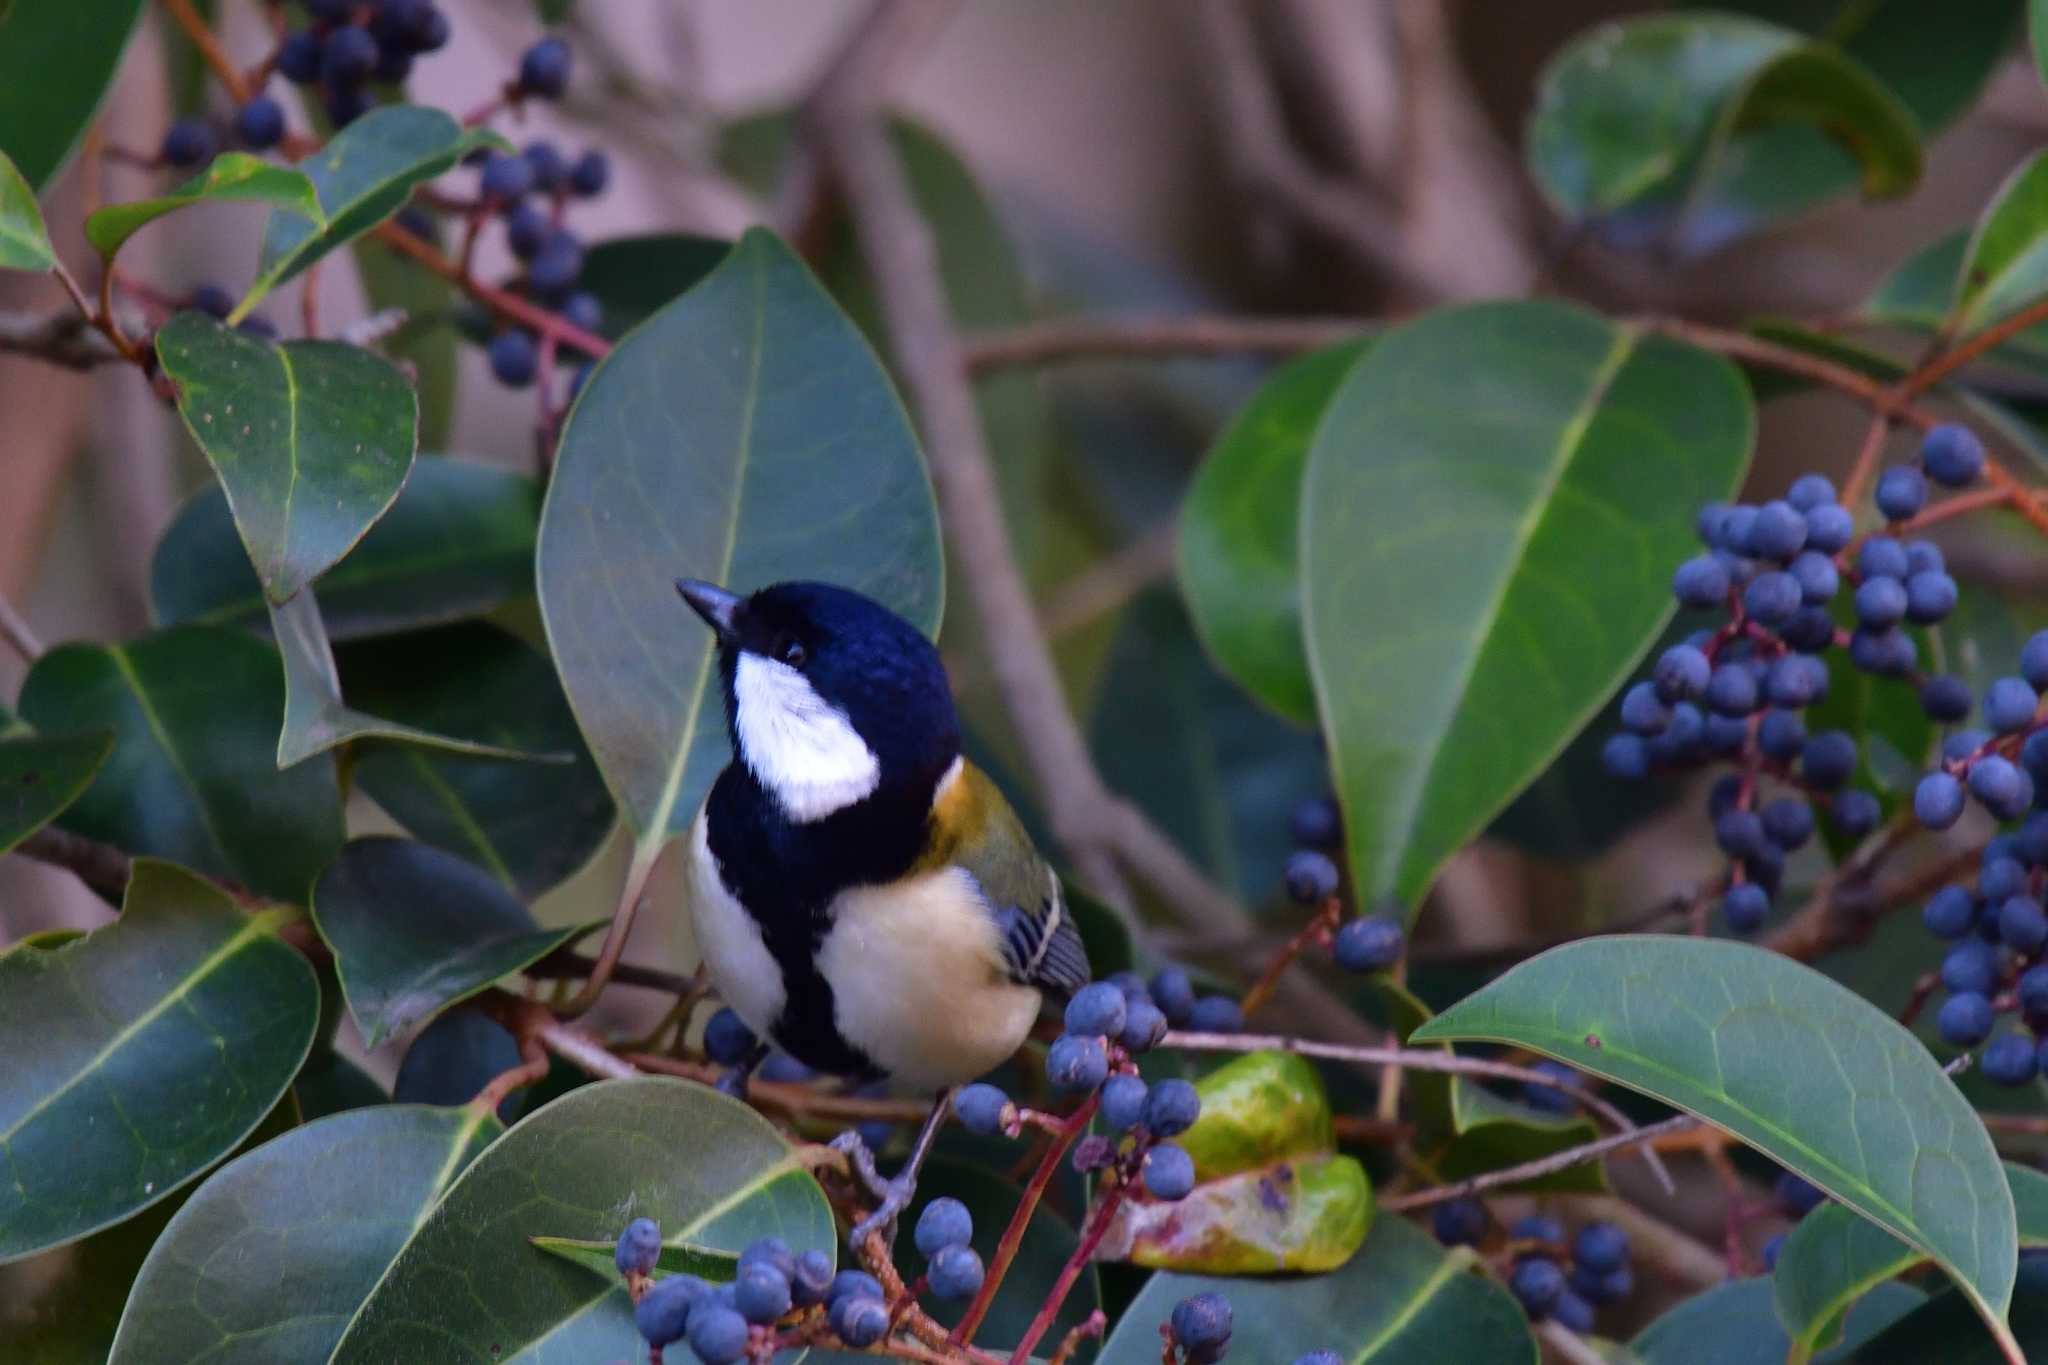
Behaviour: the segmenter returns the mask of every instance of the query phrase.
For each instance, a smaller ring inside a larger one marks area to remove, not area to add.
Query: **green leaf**
[[[312,912],[321,936],[333,950],[349,1009],[369,1048],[411,1030],[445,1008],[522,969],[581,934],[587,928],[543,929],[506,888],[470,863],[415,841],[378,835],[349,842],[314,887]]]
[[[105,260],[110,260],[136,231],[162,216],[197,203],[220,201],[264,202],[286,212],[302,215],[316,227],[325,226],[325,216],[312,182],[300,171],[274,165],[248,153],[229,152],[218,155],[206,170],[162,196],[105,206],[86,219],[84,234]]]
[[[1791,1345],[1774,1311],[1770,1279],[1760,1277],[1726,1282],[1675,1305],[1643,1329],[1628,1345],[1644,1365],[1783,1365]],[[1926,1296],[1902,1283],[1887,1283],[1863,1299],[1848,1314],[1843,1345],[1818,1357],[1826,1365],[1844,1360],[1854,1347],[1920,1306]]]
[[[0,153],[0,269],[42,273],[54,269],[57,260],[32,189],[15,165],[4,153]]]
[[[1709,0],[1709,7],[1753,12],[1791,25],[1818,40],[1835,44],[1869,70],[1910,109],[1920,127],[1930,133],[1943,129],[1971,105],[2011,46],[2022,0],[1962,0],[1936,9],[1919,0],[1720,0]]]
[[[58,815],[84,792],[113,749],[113,738],[104,732],[47,736],[27,732],[0,737],[0,853],[5,853]]]
[[[331,1047],[318,1047],[293,1082],[293,1093],[307,1123],[331,1115],[387,1103],[392,1098],[381,1084]]]
[[[1835,1332],[1848,1308],[1878,1285],[1925,1261],[1925,1255],[1843,1205],[1830,1202],[1812,1211],[1795,1225],[1781,1250],[1773,1277],[1778,1317],[1792,1335],[1791,1365],[1808,1359]],[[2023,1247],[2048,1246],[2048,1174],[2007,1162],[2004,1167],[2016,1207],[2019,1244]]]
[[[190,310],[175,315],[157,333],[156,346],[164,373],[176,384],[179,414],[219,476],[246,548],[272,605],[283,604],[347,554],[396,498],[413,463],[417,400],[402,374],[365,348],[328,340],[270,343]]]
[[[1940,236],[1902,261],[1863,305],[1862,315],[1874,323],[1903,328],[1922,335],[1931,335],[1948,326],[1956,288],[1972,233],[1965,228]],[[1992,350],[1984,360],[2003,362],[2036,377],[2048,372],[2048,323],[2024,330]]]
[[[1207,1278],[1164,1272],[1154,1275],[1117,1322],[1098,1359],[1098,1365],[1159,1365],[1161,1342],[1158,1329],[1181,1299],[1206,1290],[1225,1294],[1234,1306],[1233,1340],[1255,1360],[1280,1362],[1314,1350],[1334,1350],[1351,1365],[1434,1365],[1454,1361],[1534,1365],[1538,1351],[1522,1311],[1502,1287],[1479,1271],[1477,1259],[1468,1248],[1446,1251],[1404,1219],[1385,1217],[1377,1219],[1360,1252],[1340,1270],[1319,1276],[1267,1279]]]
[[[1539,186],[1562,215],[1574,219],[1603,216],[1658,193],[1670,197],[1673,183],[1695,164],[1721,110],[1766,62],[1799,44],[1799,35],[1780,26],[1728,15],[1672,14],[1594,26],[1557,52],[1543,68],[1528,133],[1528,159]]]
[[[696,285],[720,263],[732,248],[729,241],[696,235],[671,233],[611,238],[588,249],[577,287],[596,296],[602,311],[601,335],[615,341]]]
[[[785,578],[817,578],[864,591],[932,634],[941,615],[942,573],[934,498],[909,423],[872,350],[787,246],[758,229],[744,236],[717,270],[626,338],[593,372],[567,422],[542,518],[536,571],[549,642],[585,737],[637,838],[635,874],[643,877],[667,837],[685,828],[728,753],[711,635],[675,596],[676,577],[699,577],[747,592]]]
[[[679,1274],[690,1274],[715,1283],[727,1283],[736,1278],[739,1255],[689,1243],[675,1244],[664,1242],[651,1277],[660,1279]],[[615,1260],[616,1238],[578,1239],[535,1235],[529,1239],[535,1247],[587,1269],[609,1281],[615,1281],[619,1275]]]
[[[1560,51],[1543,71],[1529,134],[1529,161],[1539,184],[1560,212],[1574,219],[1600,219],[1618,245],[1637,246],[1662,238],[1689,254],[1703,252],[1862,184],[1866,194],[1901,194],[1917,182],[1921,159],[1917,110],[1862,64],[1854,44],[1843,50],[1844,25],[1831,25],[1810,44],[1794,29],[1734,14],[1696,11],[1598,25]]]
[[[1340,381],[1372,342],[1360,339],[1302,356],[1270,376],[1213,443],[1187,493],[1180,518],[1176,557],[1180,585],[1202,642],[1223,672],[1275,713],[1307,727],[1316,723],[1315,698],[1302,636],[1298,541],[1301,488],[1315,431]]]
[[[1442,864],[1544,770],[1617,687],[1670,614],[1669,574],[1691,536],[1690,509],[1736,488],[1749,455],[1755,415],[1739,373],[1722,358],[1555,303],[1508,302],[1446,309],[1389,332],[1347,375],[1318,428],[1303,494],[1304,628],[1355,877],[1368,899],[1391,891],[1413,912]]]
[[[11,158],[31,187],[44,188],[67,160],[101,106],[142,12],[143,0],[78,0],[74,3],[18,0],[0,7],[0,152]]]
[[[1957,1288],[1935,1295],[1850,1352],[1835,1354],[1843,1365],[1896,1365],[1900,1362],[1938,1362],[1942,1365],[1998,1365],[2048,1358],[2048,1262],[2032,1258],[2021,1265],[2010,1318],[2008,1339],[2003,1345],[1971,1319],[1978,1310],[1968,1295]]]
[[[324,1361],[351,1316],[387,1270],[396,1252],[450,1184],[503,1131],[495,1118],[468,1110],[389,1105],[343,1113],[309,1123],[222,1167],[188,1200],[148,1256],[122,1314],[109,1365],[205,1360],[215,1365],[267,1365],[268,1361]]]
[[[23,715],[45,733],[107,729],[116,737],[113,753],[89,789],[59,819],[61,826],[136,853],[160,856],[280,899],[302,902],[319,870],[330,860],[344,838],[341,802],[332,764],[320,761],[278,772],[273,755],[284,702],[279,656],[269,644],[241,632],[207,627],[184,627],[113,645],[74,643],[51,649],[32,666],[19,699]]]
[[[316,591],[329,637],[337,642],[477,617],[533,591],[533,551],[542,492],[531,479],[489,466],[452,458],[421,456],[390,507],[348,554],[322,576]],[[221,488],[210,486],[187,501],[157,545],[151,560],[151,608],[159,624],[267,625],[267,603]]]
[[[1267,1167],[1289,1157],[1330,1152],[1336,1147],[1329,1098],[1319,1072],[1307,1058],[1277,1050],[1243,1054],[1195,1081],[1202,1109],[1197,1122],[1175,1141],[1192,1157],[1199,1182]]]
[[[1318,739],[1261,710],[1210,665],[1172,591],[1162,587],[1142,593],[1126,608],[1117,628],[1089,724],[1090,743],[1102,774],[1115,790],[1133,797],[1193,859],[1253,903],[1274,899],[1292,844],[1286,814],[1302,796],[1327,786],[1327,765]]]
[[[1896,197],[1910,192],[1920,179],[1924,158],[1913,114],[1863,66],[1829,45],[1816,43],[1790,49],[1771,58],[1753,73],[1723,111],[1705,158],[1708,176],[1735,150],[1733,145],[1743,132],[1776,125],[1803,124],[1822,130],[1848,150],[1860,168],[1862,194],[1868,198]]]
[[[266,224],[255,280],[229,319],[238,323],[270,290],[397,213],[416,186],[447,171],[473,147],[505,145],[501,137],[482,129],[465,132],[455,119],[439,110],[407,105],[377,107],[334,134],[322,148],[297,164],[315,187],[326,222],[320,226],[295,213],[273,212]]]
[[[376,713],[443,735],[457,736],[527,753],[574,756],[572,762],[501,761],[432,752],[409,745],[367,744],[353,755],[353,780],[383,809],[418,838],[471,861],[522,896],[536,896],[570,876],[598,850],[615,822],[615,806],[583,741],[550,661],[523,641],[485,623],[472,623],[345,646],[339,656],[346,690]]]
[[[197,1188],[190,1183],[148,1208],[85,1239],[0,1267],[0,1357],[13,1365],[106,1365],[123,1307],[144,1262],[167,1225]],[[250,1151],[295,1126],[298,1120],[291,1095],[286,1095],[242,1142],[237,1153]]]
[[[1361,1163],[1352,1156],[1326,1153],[1287,1158],[1268,1167],[1204,1181],[1177,1203],[1131,1199],[1118,1207],[1098,1254],[1144,1267],[1218,1275],[1267,1274],[1277,1272],[1323,1273],[1344,1267],[1367,1237],[1375,1213],[1370,1181]]]
[[[183,869],[146,859],[136,862],[120,919],[100,930],[51,950],[9,954],[0,963],[0,1061],[0,1149],[14,1178],[0,1190],[0,1263],[85,1236],[163,1199],[235,1147],[271,1111],[309,1051],[318,1014],[318,987],[305,959],[274,936],[289,912],[243,913],[225,893]]]
[[[2048,0],[2029,0],[2028,13],[2029,43],[2037,72],[2048,83]]]
[[[1728,1131],[1927,1253],[1970,1291],[1988,1319],[2002,1317],[2011,1295],[2016,1256],[2012,1198],[1993,1146],[1977,1116],[1923,1045],[1883,1011],[1808,967],[1747,943],[1638,934],[1570,943],[1522,963],[1415,1032],[1417,1041],[1483,1039],[1525,1046],[1685,1109]]]
[[[368,739],[398,742],[473,757],[535,761],[543,756],[445,735],[393,721],[350,707],[343,700],[339,675],[317,604],[310,590],[302,590],[285,603],[270,608],[272,632],[283,658],[287,702],[277,748],[277,765],[282,770],[347,742]]]
[[[797,1250],[833,1250],[837,1240],[831,1211],[818,1187],[771,1125],[745,1106],[706,1088],[664,1077],[599,1082],[573,1091],[521,1121],[471,1165],[411,1236],[347,1328],[331,1356],[332,1365],[384,1365],[395,1360],[461,1361],[513,1365],[645,1357],[622,1283],[597,1281],[585,1269],[532,1247],[532,1236],[610,1239],[634,1216],[653,1217],[668,1240],[735,1250],[762,1236],[781,1235]],[[445,1292],[451,1282],[466,1286],[459,1296]]]
[[[2021,309],[2048,293],[2048,152],[2037,152],[2009,175],[1978,219],[1965,250],[1962,268],[1956,278],[1949,327],[1962,334],[1972,333]]]

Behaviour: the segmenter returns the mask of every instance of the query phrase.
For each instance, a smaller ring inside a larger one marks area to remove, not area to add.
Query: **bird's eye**
[[[806,661],[807,653],[802,643],[793,638],[785,638],[775,644],[774,657],[780,662],[792,668],[801,668]]]

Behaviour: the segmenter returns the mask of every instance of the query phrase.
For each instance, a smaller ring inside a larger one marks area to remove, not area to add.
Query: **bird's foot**
[[[849,1245],[858,1250],[872,1233],[881,1231],[885,1244],[893,1243],[896,1221],[909,1206],[916,1190],[916,1172],[909,1169],[894,1179],[884,1178],[878,1170],[873,1152],[857,1131],[848,1131],[833,1139],[831,1146],[846,1155],[858,1179],[878,1202],[876,1209],[856,1223],[849,1234]]]

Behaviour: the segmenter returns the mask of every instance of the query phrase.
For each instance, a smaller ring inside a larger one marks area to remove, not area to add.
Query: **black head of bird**
[[[960,752],[960,730],[953,700],[937,649],[901,616],[859,593],[821,582],[785,582],[742,597],[715,585],[685,578],[676,584],[682,597],[716,631],[728,726],[738,755],[794,822],[817,820],[877,794],[926,799]]]

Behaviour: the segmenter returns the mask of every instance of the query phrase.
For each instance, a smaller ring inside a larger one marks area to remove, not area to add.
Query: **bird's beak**
[[[734,623],[737,610],[742,602],[741,598],[712,583],[687,578],[676,580],[676,588],[683,599],[714,631],[721,642],[729,644],[734,641]]]

